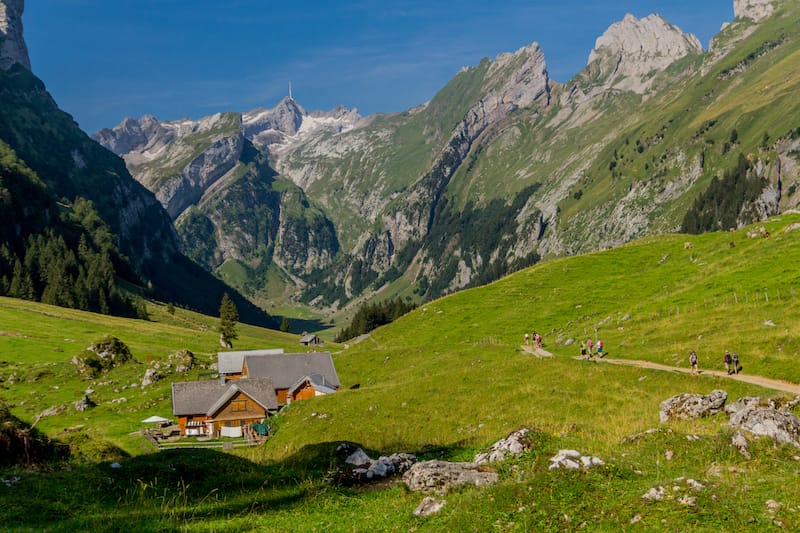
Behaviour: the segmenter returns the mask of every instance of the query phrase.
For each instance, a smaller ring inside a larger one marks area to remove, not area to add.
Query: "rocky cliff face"
[[[612,88],[644,94],[652,84],[652,74],[663,70],[668,66],[687,55],[703,53],[702,45],[694,35],[684,33],[678,28],[668,23],[658,15],[653,15],[640,19],[628,14],[622,21],[614,24],[596,41],[595,47],[589,55],[588,64],[590,70],[599,83],[595,91],[607,90]]]
[[[288,97],[274,108],[252,110],[226,131],[198,127],[194,122],[170,125],[147,118],[122,123],[111,136],[101,133],[104,144],[124,153],[129,167],[153,187],[167,192],[160,200],[190,196],[174,183],[196,183],[199,200],[191,200],[176,222],[184,242],[210,270],[235,259],[259,280],[268,277],[264,265],[279,267],[315,306],[334,308],[391,282],[396,290],[431,297],[477,283],[483,283],[549,255],[578,253],[621,244],[639,236],[678,229],[687,208],[708,186],[710,180],[734,167],[738,150],[762,162],[768,184],[755,205],[741,212],[759,216],[798,204],[795,147],[799,136],[789,107],[768,128],[778,142],[761,130],[760,111],[750,109],[746,124],[730,114],[718,115],[732,97],[752,101],[747,95],[760,94],[759,105],[770,105],[769,88],[749,79],[737,79],[736,62],[747,56],[748,69],[767,68],[757,43],[735,55],[718,48],[700,69],[701,43],[655,15],[639,20],[629,15],[598,38],[586,69],[566,88],[550,81],[543,52],[534,44],[463,70],[427,104],[399,114],[361,118],[356,111],[340,108],[327,113],[309,113]],[[789,54],[793,49],[791,40],[781,37],[772,54]],[[267,155],[277,173],[259,172]],[[181,128],[198,137],[190,144]],[[241,146],[219,141],[243,138]],[[223,172],[219,178],[207,172],[215,167]],[[697,53],[698,61],[677,62]],[[729,51],[737,50],[739,41],[731,41]],[[260,156],[247,156],[256,146]]]
[[[30,71],[31,67],[26,44],[23,38],[23,32],[22,17],[24,9],[24,0],[0,0],[0,68],[7,69],[16,63],[20,64]]]
[[[748,18],[757,22],[763,19],[770,17],[773,13],[775,8],[774,4],[774,0],[734,0],[734,16],[737,18]]]

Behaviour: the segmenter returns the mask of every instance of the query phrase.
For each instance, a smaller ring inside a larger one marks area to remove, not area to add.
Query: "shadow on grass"
[[[63,469],[47,473],[22,473],[22,481],[10,488],[0,487],[3,492],[9,491],[8,498],[0,498],[0,523],[13,525],[19,530],[57,531],[96,530],[135,530],[139,531],[179,529],[186,524],[218,520],[259,520],[261,514],[283,510],[300,509],[318,494],[338,489],[331,485],[328,477],[333,469],[343,466],[348,455],[359,446],[351,442],[334,441],[305,446],[281,462],[259,464],[229,453],[205,449],[172,450],[121,460],[121,468],[112,468],[108,462],[96,464],[73,462]],[[418,450],[407,450],[421,460],[434,459],[464,460],[475,451],[462,441],[446,445],[425,446]],[[384,450],[364,449],[373,458],[403,449],[391,446]]]

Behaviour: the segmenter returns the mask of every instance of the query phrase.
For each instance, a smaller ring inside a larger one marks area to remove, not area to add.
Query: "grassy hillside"
[[[745,372],[800,382],[797,299],[800,283],[799,215],[786,215],[763,224],[770,237],[748,238],[746,230],[691,237],[676,235],[638,241],[620,249],[544,263],[480,289],[470,290],[425,305],[353,346],[332,348],[344,392],[293,404],[276,419],[276,434],[260,448],[226,454],[205,450],[146,453],[138,436],[126,434],[140,428],[138,421],[152,414],[168,415],[165,385],[148,392],[112,390],[141,378],[143,364],[111,371],[108,388],[96,387],[100,406],[82,415],[70,410],[60,417],[43,418],[37,426],[56,438],[68,439],[62,428],[84,423],[89,442],[108,442],[86,458],[46,474],[10,470],[1,477],[22,476],[0,501],[0,519],[14,530],[228,530],[305,531],[424,530],[433,531],[628,530],[757,531],[799,527],[796,450],[759,440],[751,446],[752,460],[745,460],[731,445],[726,416],[661,426],[663,430],[631,443],[625,437],[658,426],[658,403],[677,393],[726,389],[731,401],[743,395],[772,395],[768,390],[720,377],[690,375],[574,360],[578,348],[566,340],[596,335],[604,340],[610,357],[649,360],[687,368],[689,348],[699,351],[701,369],[722,368],[721,353],[728,348],[740,353]],[[71,371],[69,357],[101,334],[111,332],[130,345],[140,362],[187,347],[209,361],[216,347],[215,319],[153,307],[154,322],[127,321],[11,300],[0,300],[2,399],[12,404],[12,413],[28,422],[45,407],[70,401],[86,387]],[[406,451],[427,458],[470,460],[475,452],[523,425],[536,428],[534,451],[498,468],[502,481],[492,488],[451,493],[441,514],[426,520],[410,514],[423,497],[396,485],[365,491],[331,485],[325,478],[338,442],[353,440],[373,454]],[[548,458],[566,447],[602,457],[608,466],[591,472],[569,473],[547,470]],[[279,345],[291,350],[297,337],[242,326],[237,349]],[[537,359],[519,351],[524,331],[541,331],[554,359]],[[696,479],[704,485],[694,505],[681,505],[676,500],[689,490],[679,477]],[[679,487],[673,500],[647,502],[641,496],[654,486]],[[123,467],[115,472],[97,457],[121,459]],[[769,498],[783,504],[776,512],[766,509]],[[109,404],[117,396],[128,396],[124,404]],[[7,379],[13,371],[20,378],[11,386]]]

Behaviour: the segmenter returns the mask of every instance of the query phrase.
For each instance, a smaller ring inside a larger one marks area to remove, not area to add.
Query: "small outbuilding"
[[[323,346],[324,344],[322,340],[318,336],[314,334],[304,334],[300,340],[300,344],[307,346]]]

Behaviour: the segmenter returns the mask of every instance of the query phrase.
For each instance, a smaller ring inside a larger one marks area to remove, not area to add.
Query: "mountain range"
[[[218,113],[198,120],[160,121],[154,117],[130,118],[91,137],[124,159],[124,164],[83,135],[69,116],[60,112],[30,71],[21,28],[22,1],[0,1],[1,56],[5,69],[2,137],[30,167],[41,175],[56,197],[88,196],[119,239],[121,250],[139,276],[175,296],[184,275],[163,267],[191,259],[262,306],[304,306],[331,314],[369,297],[423,300],[490,281],[545,258],[615,247],[641,236],[681,230],[695,232],[736,227],[797,206],[799,136],[796,63],[800,49],[793,31],[800,19],[796,3],[777,0],[734,0],[735,15],[704,51],[698,40],[655,14],[641,19],[627,15],[598,38],[584,69],[564,85],[550,79],[544,51],[535,43],[464,68],[430,101],[401,113],[366,116],[342,107],[326,112],[308,112],[289,95],[271,109]],[[46,110],[35,122],[16,109]],[[26,142],[45,134],[48,141]]]
[[[173,219],[185,253],[253,297],[264,300],[287,298],[331,311],[367,295],[429,298],[488,281],[544,258],[618,246],[639,236],[682,230],[705,231],[733,221],[735,226],[797,206],[797,76],[793,69],[799,48],[793,31],[800,14],[792,2],[735,0],[735,21],[725,25],[705,52],[698,40],[654,14],[642,19],[627,15],[598,38],[584,69],[565,85],[550,80],[543,50],[535,43],[464,69],[429,102],[402,113],[364,117],[343,107],[327,113],[307,112],[289,96],[273,108],[215,115],[195,121],[160,122],[151,115],[100,131],[93,138],[124,158],[133,176],[154,193]],[[729,194],[747,195],[735,201],[707,197],[715,178]],[[717,203],[736,213],[700,213]],[[699,228],[695,220],[714,219]]]

